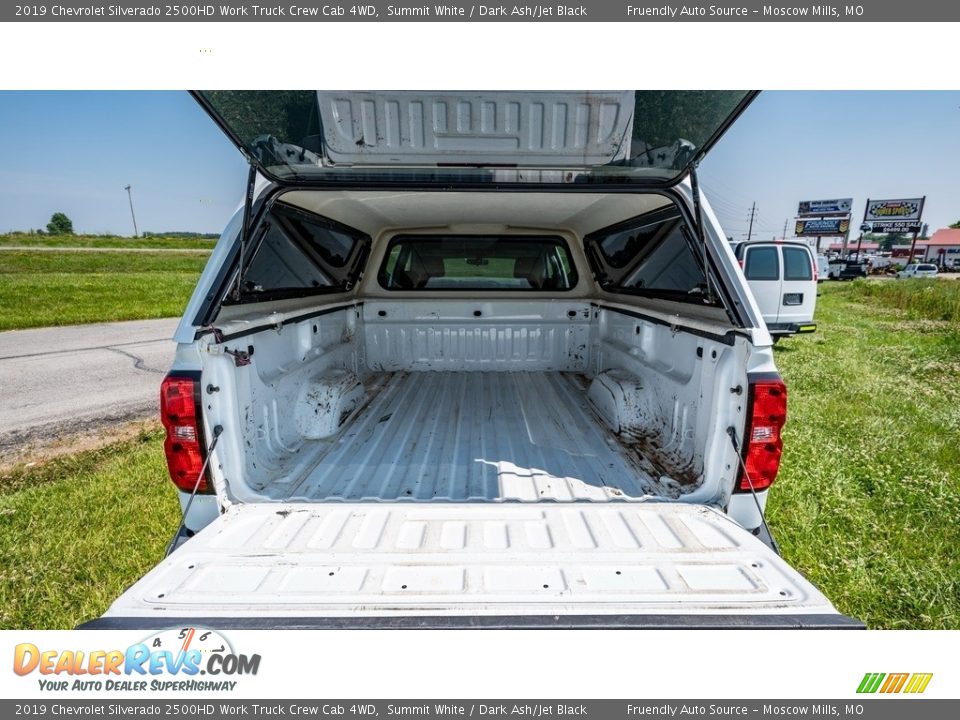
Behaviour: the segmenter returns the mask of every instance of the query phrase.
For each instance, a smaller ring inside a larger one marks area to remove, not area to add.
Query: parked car
[[[914,263],[906,266],[903,270],[899,271],[896,275],[897,279],[918,278],[936,278],[938,274],[938,270],[936,265],[922,263],[918,264]]]
[[[223,231],[176,332],[177,355],[160,391],[167,461],[185,516],[169,555],[87,627],[167,627],[200,620],[215,627],[857,627],[779,555],[761,514],[780,464],[788,391],[775,366],[769,327],[697,182],[696,165],[754,94],[710,92],[694,121],[671,129],[663,120],[678,116],[669,93],[196,92],[195,97],[251,162],[245,203]],[[776,287],[786,313],[813,307],[812,259],[784,244],[768,264],[791,275]],[[643,141],[649,128],[656,128],[657,146]]]
[[[805,243],[785,242],[753,242],[739,244],[735,250],[735,254],[742,267],[747,283],[755,298],[768,329],[775,339],[799,333],[810,333],[816,330],[814,315],[817,293],[817,278],[816,261],[810,248]]]

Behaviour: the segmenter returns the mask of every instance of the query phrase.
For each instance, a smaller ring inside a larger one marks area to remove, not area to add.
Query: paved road
[[[172,360],[175,345],[171,339],[178,322],[176,318],[0,332],[0,452],[27,442],[108,423],[157,415],[159,385]]]

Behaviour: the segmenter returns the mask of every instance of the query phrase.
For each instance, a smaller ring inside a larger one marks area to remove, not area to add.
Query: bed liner
[[[643,469],[643,457],[623,445],[592,409],[586,396],[586,378],[579,374],[556,372],[397,372],[379,379],[372,399],[329,440],[305,442],[284,481],[275,480],[256,490],[266,498],[285,501],[360,500],[463,501],[580,501],[638,500],[665,496],[663,484]]]

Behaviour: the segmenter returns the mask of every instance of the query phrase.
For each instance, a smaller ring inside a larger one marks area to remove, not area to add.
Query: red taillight
[[[205,455],[198,411],[199,381],[192,377],[170,375],[162,381],[160,396],[160,409],[162,423],[167,432],[164,446],[170,477],[178,488],[186,492],[192,492],[202,469]],[[198,493],[210,493],[210,486],[205,476],[197,488]]]
[[[749,383],[748,424],[745,433],[743,455],[745,467],[755,490],[759,491],[768,488],[775,480],[779,467],[782,451],[782,443],[781,432],[786,420],[787,393],[785,385],[779,376]],[[739,491],[750,491],[751,487],[745,475],[741,472],[738,487]]]
[[[813,278],[815,282],[819,282],[818,271],[818,266],[817,261],[811,254],[812,268]]]

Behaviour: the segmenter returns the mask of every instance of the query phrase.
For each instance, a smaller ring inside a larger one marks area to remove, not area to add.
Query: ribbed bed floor
[[[366,408],[331,441],[318,443],[316,452],[287,483],[271,486],[270,497],[287,499],[394,500],[601,500],[638,498],[652,492],[653,482],[626,457],[613,435],[590,410],[581,378],[569,374],[540,372],[394,373]],[[311,451],[305,447],[300,452],[309,456]]]

